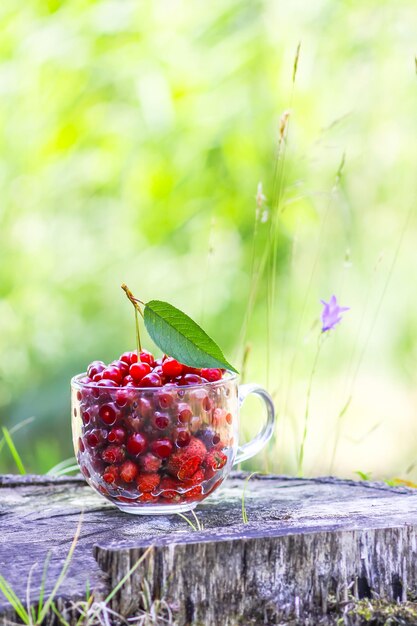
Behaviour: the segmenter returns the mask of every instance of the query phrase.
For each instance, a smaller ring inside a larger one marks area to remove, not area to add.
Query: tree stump
[[[121,512],[94,493],[80,477],[54,478],[47,476],[0,476],[0,574],[7,580],[23,603],[37,606],[44,562],[50,550],[50,557],[45,586],[45,598],[50,594],[58,578],[83,511],[80,535],[65,579],[57,591],[55,602],[67,621],[74,625],[79,617],[77,604],[92,590],[96,601],[101,602],[146,552],[146,556],[108,603],[109,608],[124,617],[139,615],[160,608],[175,625],[233,626],[240,624],[336,624],[350,597],[363,598],[379,597],[405,602],[408,592],[417,589],[417,490],[377,483],[357,482],[332,478],[300,479],[281,476],[265,476],[234,473],[219,490],[197,508],[196,515],[203,529],[195,530],[180,516],[131,516]],[[0,592],[0,621],[16,620],[15,613]],[[48,623],[60,623],[56,614],[51,612]],[[343,624],[360,623],[345,615]],[[248,519],[242,518],[242,507]]]

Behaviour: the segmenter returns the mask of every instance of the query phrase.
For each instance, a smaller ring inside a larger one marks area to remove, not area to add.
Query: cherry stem
[[[144,318],[143,312],[139,304],[145,305],[142,301],[135,298],[133,294],[124,282],[121,287],[125,292],[128,298],[134,307],[135,313],[135,321],[136,337],[137,349],[138,357],[142,349],[141,347],[140,330],[138,312]]]

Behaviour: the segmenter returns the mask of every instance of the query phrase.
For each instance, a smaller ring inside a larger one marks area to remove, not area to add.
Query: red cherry
[[[201,369],[188,366],[183,365],[183,373],[186,374],[192,374],[201,375]]]
[[[140,382],[140,386],[143,387],[160,387],[162,386],[162,382],[161,377],[153,372],[144,377]]]
[[[179,405],[178,403],[178,418],[180,422],[185,423],[189,422],[192,416],[192,412],[188,404],[184,403],[180,403]]]
[[[133,380],[137,382],[141,381],[145,376],[151,372],[151,368],[149,364],[145,363],[138,363],[131,364],[130,368],[129,373]]]
[[[172,452],[173,446],[172,442],[168,439],[160,439],[155,441],[151,443],[150,448],[151,452],[157,456],[163,459],[168,458]]]
[[[134,382],[132,377],[131,378],[130,374],[129,374],[125,376],[122,382],[123,387],[124,386],[128,385],[128,383],[132,383]]]
[[[140,353],[140,360],[142,363],[146,363],[153,367],[155,363],[155,360],[153,354],[148,351],[144,350],[143,349]]]
[[[156,428],[162,430],[166,429],[169,424],[170,420],[168,416],[160,413],[156,412],[153,419]]]
[[[202,377],[196,374],[186,374],[180,378],[180,385],[183,386],[193,385],[197,385],[202,383],[205,382]]]
[[[138,361],[138,357],[136,352],[125,352],[121,355],[120,360],[124,362],[128,365],[130,366],[132,364],[137,362]]]
[[[134,455],[138,455],[142,453],[145,449],[147,443],[145,437],[140,433],[135,433],[130,435],[127,442],[127,450],[130,454]]]
[[[99,410],[99,415],[103,422],[104,422],[108,425],[113,425],[116,421],[120,414],[119,412],[113,404],[103,404]]]
[[[94,381],[92,382],[97,382],[103,379],[102,373],[97,373],[99,374],[94,375],[92,380]]]
[[[183,368],[182,364],[177,361],[176,359],[167,357],[162,364],[162,370],[164,375],[170,377],[174,377],[179,376],[183,373]]]
[[[83,465],[85,464],[80,463],[80,469],[85,478],[90,478],[90,473],[88,469]]]
[[[138,473],[138,469],[135,463],[131,460],[127,460],[121,465],[120,470],[120,476],[122,480],[128,483],[133,482],[136,477]]]
[[[115,400],[116,404],[120,407],[124,407],[132,398],[131,394],[133,393],[123,389],[121,389],[116,392],[115,396]]]
[[[128,375],[129,367],[130,367],[128,364],[121,360],[114,360],[110,365],[118,368],[122,373],[124,377],[127,373]]]
[[[121,444],[124,443],[126,437],[126,433],[124,429],[120,427],[113,427],[108,434],[108,441],[111,443]]]
[[[176,441],[176,445],[179,447],[183,447],[187,446],[190,442],[191,438],[191,436],[188,430],[182,429],[178,429],[177,432]]]
[[[162,409],[166,409],[173,405],[174,400],[173,396],[169,393],[160,393],[158,396],[158,400],[159,404]],[[164,389],[167,388],[165,384]]]
[[[103,361],[94,361],[88,366],[87,371],[87,375],[91,378],[92,378],[97,374],[101,373],[105,368],[106,367]]]
[[[150,400],[142,397],[138,399],[137,404],[137,413],[141,415],[144,418],[148,417],[151,415],[152,411],[152,406]]]
[[[222,377],[222,373],[220,369],[214,368],[204,368],[201,370],[201,374],[207,381],[211,382],[219,381]]]
[[[108,379],[104,379],[103,377],[103,379],[98,382],[97,381],[97,386],[100,387],[111,387],[113,388],[118,386],[118,385],[114,380]]]
[[[111,444],[105,448],[102,453],[102,458],[105,462],[113,464],[120,463],[124,461],[126,455],[125,448],[121,446],[115,444]]]
[[[123,373],[122,372],[118,367],[110,365],[103,372],[103,379],[108,379],[118,384],[122,382],[123,377]]]
[[[100,444],[101,443],[105,441],[106,437],[104,431],[100,430],[94,430],[89,433],[86,437],[86,441],[88,445],[92,448],[94,448]]]

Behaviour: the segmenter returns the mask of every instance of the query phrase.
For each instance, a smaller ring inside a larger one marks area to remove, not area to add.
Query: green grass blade
[[[194,531],[196,531],[198,530],[196,526],[197,525],[194,525],[192,521],[187,518],[184,514],[178,513],[176,514],[179,516],[187,522]]]
[[[244,486],[242,492],[241,506],[242,510],[242,520],[244,524],[248,524],[248,519],[246,510],[245,501],[245,493],[249,480],[255,475],[260,473],[258,472],[253,472],[246,478]]]
[[[76,461],[75,457],[73,456],[57,464],[50,469],[48,470],[47,474],[50,475],[54,475],[60,472],[61,472],[69,467],[75,465]]]
[[[94,610],[92,614],[88,616],[85,626],[89,626],[90,624],[94,624],[95,621],[101,610],[103,610],[103,604],[106,606],[114,596],[130,577],[139,566],[147,557],[149,553],[153,550],[153,546],[149,546],[148,548],[133,566],[129,570],[126,575],[122,578],[116,586],[108,595],[98,608]]]
[[[47,554],[44,564],[40,590],[38,605],[38,610],[37,621],[39,622],[40,613],[41,613],[43,606],[43,604],[45,588],[46,577],[50,559],[51,557],[51,552],[50,550]]]
[[[148,548],[138,560],[130,569],[127,573],[119,582],[116,586],[108,595],[104,601],[106,605],[114,596],[130,577],[139,566],[147,557],[149,553],[153,550],[153,546],[149,546]]]
[[[4,440],[8,447],[10,451],[16,465],[21,475],[27,474],[25,469],[22,461],[18,453],[11,436],[9,431],[6,427],[2,427],[2,429]]]
[[[68,467],[56,472],[55,473],[54,475],[58,477],[63,475],[68,474],[72,472],[79,471],[79,465],[77,464]]]
[[[25,609],[23,605],[15,593],[13,589],[0,574],[0,590],[3,594],[23,623],[28,625],[31,621],[30,617]]]
[[[51,605],[60,586],[65,578],[68,569],[75,549],[76,545],[78,541],[81,529],[83,517],[83,513],[81,513],[78,525],[66,559],[65,559],[63,567],[59,576],[51,593],[46,601],[44,606],[42,609],[38,618],[38,622],[42,623],[46,616]]]
[[[63,626],[70,626],[69,622],[65,620],[65,619],[62,615],[58,610],[54,602],[51,602],[51,608],[54,613]]]
[[[30,423],[34,421],[35,417],[30,417],[18,423],[9,429],[9,431],[10,435],[11,435],[17,432],[24,427]],[[5,440],[4,437],[0,437],[0,453],[5,444]]]

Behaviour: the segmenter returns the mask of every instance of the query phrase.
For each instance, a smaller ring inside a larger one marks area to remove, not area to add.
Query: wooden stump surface
[[[97,599],[103,599],[151,545],[146,558],[111,601],[111,608],[124,616],[135,615],[143,606],[143,590],[154,600],[163,599],[172,610],[174,625],[209,625],[262,624],[307,623],[308,615],[327,614],[329,598],[342,605],[351,594],[360,597],[379,596],[394,600],[404,600],[408,591],[417,589],[417,491],[403,487],[393,488],[383,484],[351,481],[332,478],[300,479],[281,476],[253,476],[249,481],[246,474],[234,473],[220,489],[195,510],[203,529],[195,532],[181,516],[132,516],[121,512],[92,491],[80,477],[54,478],[47,476],[0,476],[0,574],[8,581],[22,601],[26,603],[28,576],[31,571],[30,602],[37,604],[44,561],[50,551],[45,596],[53,590],[83,511],[81,531],[67,575],[57,594],[58,604],[74,624],[73,602],[85,597],[87,587],[93,591]],[[0,593],[0,614],[5,622],[15,614]],[[242,493],[244,489],[247,522],[242,520]]]

